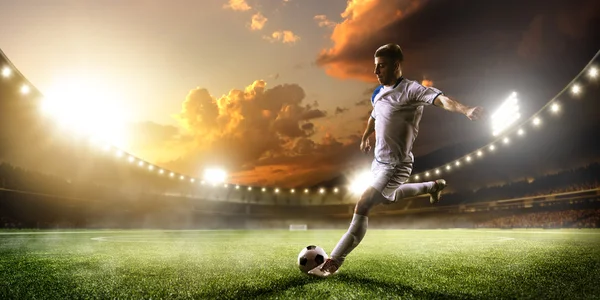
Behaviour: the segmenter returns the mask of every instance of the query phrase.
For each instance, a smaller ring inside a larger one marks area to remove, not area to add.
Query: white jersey
[[[411,168],[414,161],[414,157],[412,151],[413,144],[418,134],[419,126],[423,111],[424,105],[432,105],[435,98],[442,93],[440,90],[430,87],[426,87],[415,81],[406,79],[401,77],[393,87],[388,87],[380,86],[376,88],[372,96],[372,100],[373,109],[371,116],[375,121],[376,143],[374,149],[374,158],[378,163],[387,165],[391,168],[397,168],[403,165]]]

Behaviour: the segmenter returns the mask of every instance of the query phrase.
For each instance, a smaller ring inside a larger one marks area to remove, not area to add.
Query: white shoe
[[[308,274],[324,278],[332,275],[336,273],[340,266],[340,264],[336,261],[330,258],[328,258],[324,263],[316,267],[308,272]]]

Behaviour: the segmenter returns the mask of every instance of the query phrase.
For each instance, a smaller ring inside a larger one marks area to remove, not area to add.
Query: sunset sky
[[[369,97],[376,84],[373,74],[373,52],[381,45],[392,42],[403,47],[406,61],[403,66],[405,77],[436,87],[465,104],[481,105],[492,111],[515,89],[523,96],[523,114],[535,112],[568,83],[600,48],[600,2],[592,0],[561,1],[395,0],[216,0],[188,1],[137,0],[119,1],[7,0],[0,2],[0,47],[16,66],[42,93],[50,95],[61,87],[79,84],[86,87],[74,103],[61,104],[59,111],[99,125],[120,147],[147,161],[190,176],[199,176],[206,166],[221,166],[227,170],[231,181],[242,184],[275,185],[286,187],[309,185],[332,178],[348,170],[367,168],[373,156],[359,154],[358,144],[370,111]],[[489,123],[468,121],[466,117],[426,107],[414,152],[417,158],[447,146],[490,136]]]

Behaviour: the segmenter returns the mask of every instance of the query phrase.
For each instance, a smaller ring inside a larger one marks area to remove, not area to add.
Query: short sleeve
[[[444,93],[437,88],[431,87],[426,87],[420,84],[415,82],[411,87],[411,97],[410,102],[422,105],[432,105],[436,97]]]
[[[384,87],[381,85],[377,87],[372,94],[371,101],[371,102],[374,107],[374,101],[375,97],[379,94],[380,90]]]

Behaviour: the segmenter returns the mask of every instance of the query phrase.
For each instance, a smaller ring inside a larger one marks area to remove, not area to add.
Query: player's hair
[[[401,48],[398,44],[389,43],[378,48],[375,53],[374,57],[385,57],[402,62],[404,57],[403,58],[403,53]]]

